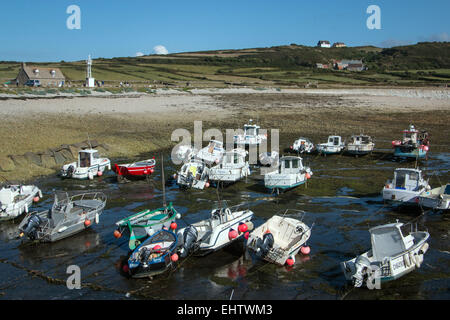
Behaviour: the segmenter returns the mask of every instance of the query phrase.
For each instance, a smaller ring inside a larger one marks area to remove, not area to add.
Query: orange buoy
[[[114,237],[118,239],[119,238],[123,235],[122,234],[119,230],[115,230],[114,233]]]
[[[98,171],[97,175],[99,176],[99,177],[103,175],[103,172],[102,171]]]
[[[205,186],[207,189],[210,185],[210,183],[208,182],[207,183],[206,181]]]
[[[307,255],[309,254],[311,250],[309,246],[302,246],[300,251],[301,251],[302,254]]]
[[[307,179],[310,179],[311,177],[310,173],[306,173],[306,175],[305,175]]]
[[[91,225],[91,221],[88,219],[87,218],[84,222],[85,227],[89,227]]]
[[[34,202],[38,202],[40,200],[39,196],[37,196],[33,198],[33,200]]]
[[[290,146],[290,149],[293,149],[293,146]]]
[[[177,262],[179,258],[178,255],[178,254],[175,253],[171,255],[171,261],[173,262]]]
[[[170,228],[174,230],[177,228],[177,224],[174,222],[173,221],[170,225]]]

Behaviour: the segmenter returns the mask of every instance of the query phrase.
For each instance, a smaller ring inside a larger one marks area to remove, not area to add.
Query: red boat
[[[115,164],[112,171],[116,172],[119,181],[125,178],[132,178],[147,177],[151,175],[154,171],[154,169],[156,162],[154,158],[145,160],[144,160],[133,163],[127,164],[120,164],[122,165]]]

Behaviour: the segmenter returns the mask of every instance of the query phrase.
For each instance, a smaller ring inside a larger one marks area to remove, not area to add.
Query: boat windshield
[[[250,135],[252,136],[257,134],[257,129],[254,127],[245,127],[245,133],[246,135]]]
[[[292,168],[298,168],[299,166],[299,161],[298,159],[294,159],[293,161],[292,159]]]
[[[375,258],[379,261],[383,260],[386,257],[392,257],[397,255],[404,250],[403,245],[404,247],[402,236],[399,229],[392,227],[387,227],[385,228],[379,228],[372,230],[371,234],[372,248]]]
[[[450,184],[448,185],[447,185],[444,191],[444,194],[449,195],[450,195]]]
[[[79,157],[80,168],[81,167],[90,167],[91,165],[91,160],[90,153],[86,152],[80,152]]]

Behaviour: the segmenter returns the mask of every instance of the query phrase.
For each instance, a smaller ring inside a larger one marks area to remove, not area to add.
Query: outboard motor
[[[192,249],[193,249],[198,236],[198,232],[195,226],[190,225],[184,230],[183,235],[183,245],[180,254],[182,258],[185,258]]]
[[[143,262],[143,263],[147,261],[151,253],[149,249],[145,247],[140,251],[140,261]]]
[[[366,275],[367,275],[370,268],[370,263],[369,259],[364,256],[360,255],[355,261],[355,268],[356,270],[353,276],[354,280],[354,286],[357,287],[361,287],[364,282],[364,279]]]
[[[32,215],[28,220],[26,225],[24,227],[23,231],[31,240],[35,240],[37,235],[36,234],[36,230],[41,223],[42,221],[40,217],[36,215]]]
[[[75,169],[73,165],[70,165],[68,169],[67,170],[67,177],[71,178],[73,175],[73,173]]]
[[[269,251],[273,246],[274,242],[274,238],[272,234],[273,233],[266,233],[265,235],[264,233],[263,239],[258,239],[257,243],[258,251],[257,251],[260,256],[263,257],[267,255]]]

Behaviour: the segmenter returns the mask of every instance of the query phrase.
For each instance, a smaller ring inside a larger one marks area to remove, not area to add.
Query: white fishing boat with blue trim
[[[371,153],[373,151],[375,144],[370,136],[362,134],[358,135],[352,135],[346,147],[346,151],[350,154],[357,156],[364,155]]]
[[[425,180],[422,173],[422,170],[410,168],[396,168],[394,174],[394,178],[386,183],[382,191],[383,199],[384,201],[396,204],[408,204],[417,205],[419,202],[419,196],[431,189],[427,179]]]
[[[264,183],[265,187],[274,190],[279,191],[293,188],[305,183],[312,176],[313,172],[309,167],[303,166],[302,158],[298,156],[284,156],[280,158],[278,169],[274,171],[264,174]]]
[[[211,181],[221,182],[226,183],[232,183],[241,180],[241,179],[250,175],[250,168],[249,163],[246,159],[247,151],[239,148],[226,152],[220,163],[210,168],[210,173],[209,177]]]
[[[82,179],[88,179],[92,180],[96,176],[102,176],[106,170],[111,170],[111,163],[109,159],[100,157],[98,150],[92,149],[85,149],[79,151],[78,156],[78,161],[67,164],[63,166],[60,173],[61,177],[65,178]]]
[[[318,144],[317,143],[316,148],[319,154],[321,154],[328,155],[341,153],[344,149],[345,148],[345,144],[342,140],[341,136],[329,136],[328,138],[328,142],[326,143]]]
[[[341,263],[342,269],[347,280],[352,282],[355,287],[359,287],[366,286],[370,289],[381,289],[381,283],[397,279],[410,272],[421,267],[425,254],[429,247],[427,241],[429,238],[429,233],[425,231],[418,231],[416,226],[414,232],[412,224],[409,232],[407,225],[398,222],[374,227],[369,230],[371,237],[371,243],[372,249],[348,261]]]
[[[208,146],[200,150],[194,157],[203,161],[208,165],[217,164],[221,161],[225,152],[222,141],[214,140],[210,140]]]
[[[289,148],[291,148],[291,150],[295,151],[300,154],[305,153],[309,153],[307,154],[314,152],[315,148],[314,144],[313,143],[310,139],[302,137],[298,138],[300,139],[295,140],[293,145]]]
[[[248,124],[244,124],[243,134],[239,134],[234,136],[233,138],[234,144],[238,146],[239,147],[243,147],[245,148],[251,146],[251,145],[256,146],[260,145],[262,142],[267,140],[267,134],[261,134],[259,133],[260,127],[259,125],[253,124],[253,120],[251,119],[250,119]]]
[[[38,202],[42,198],[42,194],[41,190],[37,187],[33,185],[4,185],[0,190],[0,221],[9,220],[13,219],[19,216],[23,213],[28,213],[30,208],[34,202]]]
[[[435,210],[450,210],[450,184],[446,183],[448,184],[430,190],[423,193],[419,196],[419,205],[423,207],[428,208]]]

